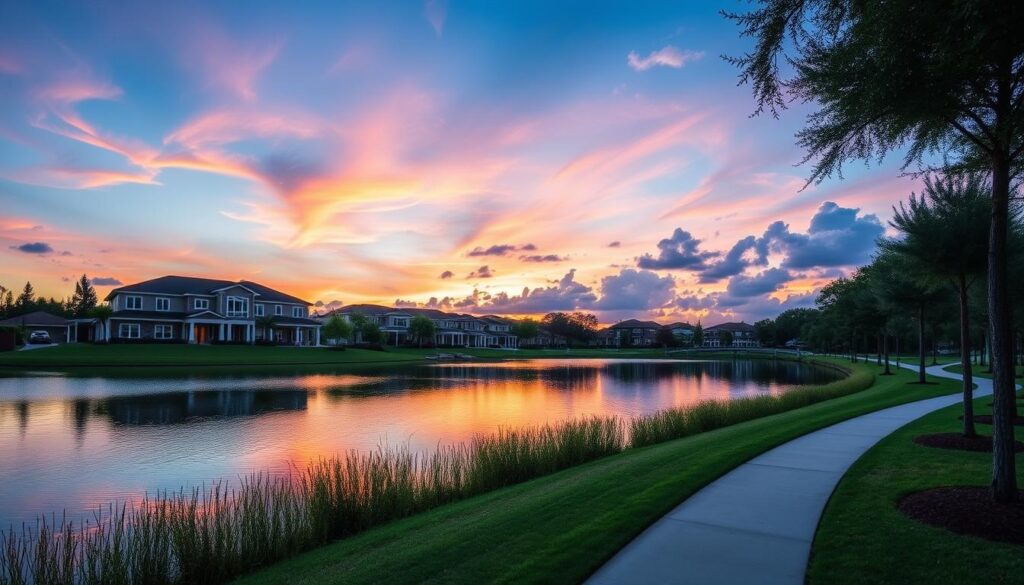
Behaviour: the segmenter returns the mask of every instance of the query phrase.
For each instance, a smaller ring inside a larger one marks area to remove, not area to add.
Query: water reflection
[[[708,399],[724,399],[783,391],[796,383],[824,383],[836,378],[835,372],[788,362],[753,361],[695,362],[660,360],[564,360],[376,366],[339,371],[323,368],[240,376],[227,373],[203,376],[126,378],[57,376],[0,378],[0,525],[33,520],[38,513],[64,510],[79,515],[113,499],[135,497],[145,492],[193,485],[261,470],[285,473],[297,465],[350,449],[371,450],[382,442],[405,442],[418,451],[468,439],[474,434],[494,432],[499,426],[518,427],[582,416],[615,414],[628,417]]]

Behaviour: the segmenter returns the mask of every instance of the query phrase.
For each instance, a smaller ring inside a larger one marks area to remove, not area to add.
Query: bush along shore
[[[371,453],[353,452],[320,460],[286,478],[254,473],[234,486],[222,482],[207,488],[160,493],[132,505],[113,505],[80,525],[56,516],[16,531],[13,527],[0,535],[0,585],[41,584],[218,584],[301,552],[431,508],[541,476],[610,455],[786,411],[866,389],[874,383],[874,373],[859,369],[844,379],[821,387],[799,387],[780,394],[725,401],[709,401],[626,420],[615,417],[594,417],[522,429],[503,429],[492,435],[478,436],[468,443],[439,447],[431,453],[414,453],[403,447],[383,447]]]

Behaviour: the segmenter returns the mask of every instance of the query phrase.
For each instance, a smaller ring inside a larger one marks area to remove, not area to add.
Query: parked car
[[[30,333],[28,341],[31,344],[51,344],[52,342],[48,331],[38,330]]]

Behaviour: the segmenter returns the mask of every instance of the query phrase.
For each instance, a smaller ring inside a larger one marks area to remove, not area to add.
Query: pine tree
[[[26,282],[22,292],[18,297],[15,304],[17,309],[20,311],[24,311],[35,305],[35,293],[31,282]]]
[[[98,298],[95,290],[85,273],[75,285],[75,291],[71,301],[69,309],[75,316],[82,317],[88,314],[98,303]]]

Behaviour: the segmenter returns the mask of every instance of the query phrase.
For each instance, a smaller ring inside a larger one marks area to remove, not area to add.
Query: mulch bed
[[[910,494],[901,499],[898,504],[899,510],[908,517],[932,526],[946,529],[958,534],[968,535],[995,541],[1024,545],[1024,490],[1019,490],[1018,501],[1013,504],[995,504],[987,487],[957,486],[930,489]]]
[[[945,449],[981,452],[992,452],[992,437],[980,435],[968,438],[959,433],[938,433],[934,434],[921,435],[914,437],[913,441],[918,444],[930,447]],[[1015,440],[1015,452],[1024,452],[1024,443]]]

